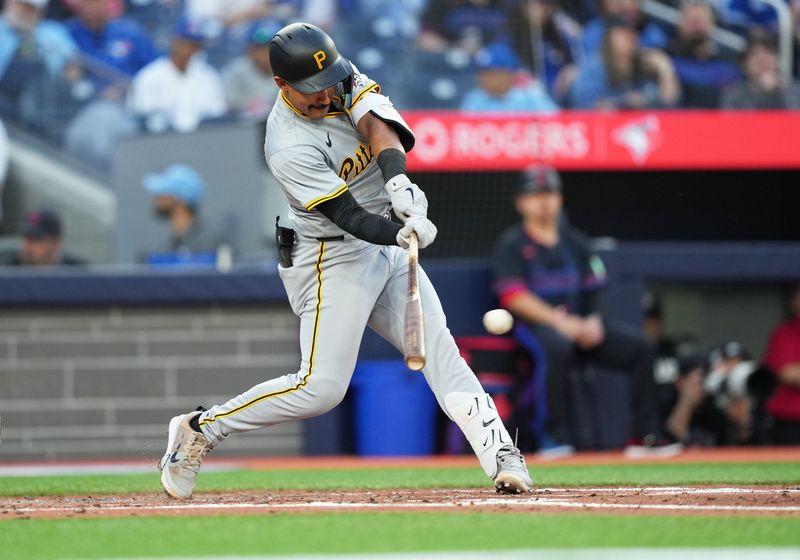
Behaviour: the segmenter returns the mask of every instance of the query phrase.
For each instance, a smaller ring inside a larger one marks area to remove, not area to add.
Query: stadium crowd
[[[190,131],[205,122],[222,119],[265,119],[278,92],[271,78],[267,44],[278,27],[297,19],[313,22],[331,32],[344,53],[363,71],[385,85],[400,109],[432,108],[477,111],[554,111],[560,109],[722,108],[731,109],[788,109],[800,107],[800,85],[781,71],[775,11],[760,0],[687,0],[669,3],[677,17],[674,24],[650,17],[643,0],[26,0],[4,0],[0,22],[0,116],[22,124],[102,168],[107,164],[110,147],[117,138],[139,132]],[[796,37],[800,36],[800,0],[789,0]]]

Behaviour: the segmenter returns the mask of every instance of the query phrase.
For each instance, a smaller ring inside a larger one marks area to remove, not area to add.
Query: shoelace
[[[497,459],[505,466],[515,466],[521,468],[525,468],[525,461],[519,449],[512,446],[500,448],[497,454]]]
[[[190,439],[184,448],[185,452],[184,467],[198,474],[204,456],[213,448],[213,447],[203,435],[195,432],[190,435]]]

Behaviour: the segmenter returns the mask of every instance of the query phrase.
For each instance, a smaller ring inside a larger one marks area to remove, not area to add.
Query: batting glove
[[[385,185],[385,189],[390,195],[393,208],[396,215],[405,223],[412,217],[420,217],[425,218],[427,215],[428,203],[425,193],[404,174],[399,174],[388,181]]]
[[[424,217],[420,217],[414,216],[409,219],[398,233],[396,238],[399,245],[404,249],[408,249],[409,245],[409,237],[412,232],[416,232],[420,249],[424,248],[432,244],[437,234],[437,228],[431,221]]]

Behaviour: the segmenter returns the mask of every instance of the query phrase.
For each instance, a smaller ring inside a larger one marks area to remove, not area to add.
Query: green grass
[[[0,528],[0,558],[92,558],[160,556],[179,556],[184,557],[222,555],[435,551],[550,548],[629,547],[695,547],[796,546],[800,544],[800,521],[796,518],[691,517],[667,516],[640,517],[628,516],[534,515],[515,513],[397,513],[372,512],[230,517],[71,519],[35,521],[18,520],[2,522]]]
[[[0,560],[69,558],[194,557],[252,555],[482,550],[501,549],[628,547],[711,547],[800,546],[800,516],[778,517],[693,515],[624,515],[567,513],[551,514],[516,512],[466,512],[455,508],[451,511],[411,512],[345,512],[310,514],[290,513],[238,516],[79,518],[39,520],[16,519],[0,521]],[[335,490],[356,488],[491,487],[477,465],[473,468],[408,468],[207,472],[201,475],[198,491],[301,489]],[[657,464],[579,466],[547,465],[533,468],[537,486],[732,484],[800,484],[800,465],[795,463]],[[74,495],[161,491],[156,470],[151,474],[0,478],[0,496]]]
[[[292,470],[213,472],[202,473],[197,488],[199,492],[222,492],[232,490],[255,490],[304,489],[334,490],[364,488],[489,487],[489,482],[477,465],[473,468],[393,468],[353,470]],[[728,484],[800,484],[800,463],[667,464],[637,464],[582,466],[540,465],[532,470],[536,486],[639,485]],[[73,495],[146,492],[161,490],[156,469],[152,474],[39,477],[0,477],[0,496]]]

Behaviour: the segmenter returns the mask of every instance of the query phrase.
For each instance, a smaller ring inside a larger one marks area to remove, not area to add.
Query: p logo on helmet
[[[323,66],[322,62],[327,59],[326,53],[322,50],[320,50],[313,54],[314,59],[316,62],[319,69],[322,70]]]

